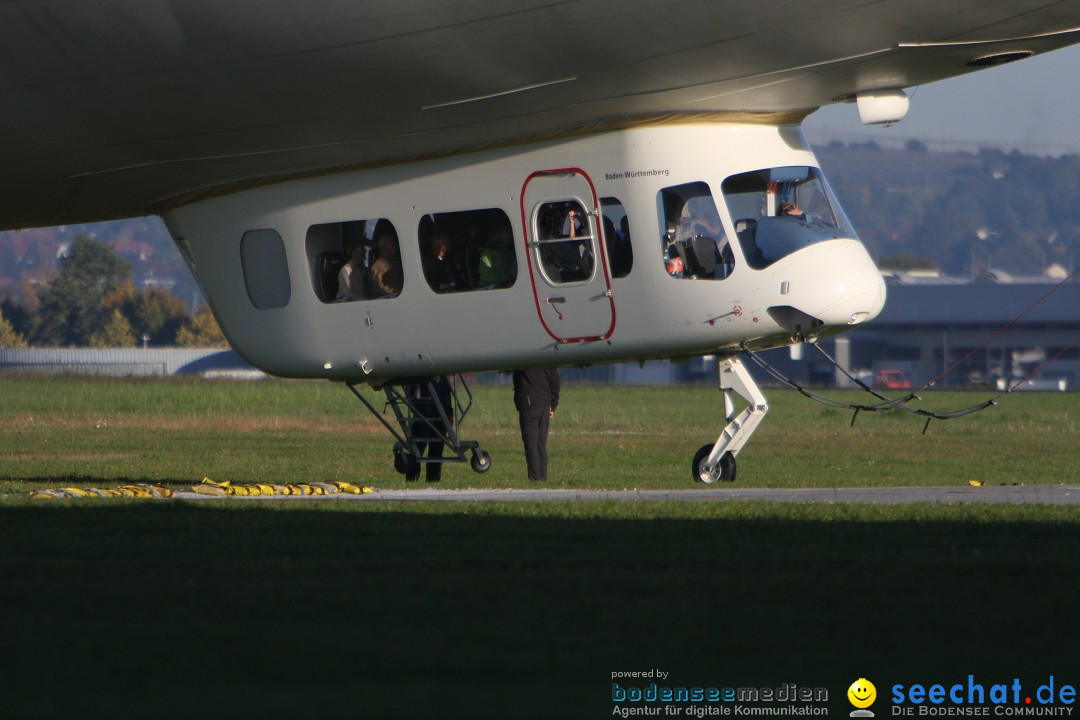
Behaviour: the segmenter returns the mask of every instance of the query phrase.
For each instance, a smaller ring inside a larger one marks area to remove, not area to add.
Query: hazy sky
[[[805,121],[804,127],[812,144],[837,139],[862,142],[874,140],[884,143],[914,138],[942,145],[942,149],[965,149],[964,144],[1005,146],[1036,154],[1051,155],[1080,152],[1080,49],[1078,45],[991,69],[907,90],[910,99],[910,110],[906,118],[893,127],[862,126],[855,104],[834,105],[819,110]]]

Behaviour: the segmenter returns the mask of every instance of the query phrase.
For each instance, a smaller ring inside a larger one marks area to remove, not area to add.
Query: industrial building
[[[988,276],[972,279],[895,274],[889,277],[888,298],[883,312],[871,324],[823,344],[830,354],[864,379],[886,371],[900,371],[914,389],[934,380],[937,387],[1011,387],[1038,369],[1036,379],[1024,384],[1024,389],[1080,389],[1080,284],[1034,277],[1004,281]],[[803,350],[801,361],[773,357],[769,358],[803,382],[843,385],[847,384],[819,354]]]

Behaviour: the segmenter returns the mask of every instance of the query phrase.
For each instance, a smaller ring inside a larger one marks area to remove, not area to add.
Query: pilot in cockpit
[[[806,212],[790,201],[786,200],[781,203],[776,212],[777,217],[790,217],[801,220],[806,220]]]

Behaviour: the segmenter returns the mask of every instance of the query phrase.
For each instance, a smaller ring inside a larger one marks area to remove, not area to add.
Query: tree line
[[[60,260],[55,274],[37,295],[34,303],[18,304],[9,296],[0,300],[0,349],[32,346],[71,347],[122,347],[155,346],[213,347],[227,344],[212,314],[205,308],[192,315],[184,302],[165,289],[155,288],[135,289],[130,265],[107,244],[84,235],[75,238],[67,255]]]
[[[881,267],[894,269],[929,268],[957,276],[976,277],[985,272],[1004,271],[1014,275],[1040,275],[1055,264],[1070,273],[1080,261],[1080,155],[1049,158],[985,148],[976,153],[936,153],[911,140],[903,150],[888,150],[871,143],[848,145],[834,143],[817,149],[817,155],[846,213]]]

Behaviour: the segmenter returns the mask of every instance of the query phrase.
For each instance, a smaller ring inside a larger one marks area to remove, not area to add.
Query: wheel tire
[[[393,449],[394,461],[393,461],[395,471],[403,475],[407,473],[414,461],[402,443],[396,443]]]
[[[719,463],[720,469],[720,479],[725,482],[733,483],[736,479],[737,467],[735,456],[730,452],[725,452],[721,458]]]
[[[487,452],[477,449],[479,450],[474,451],[471,458],[471,466],[474,471],[478,473],[485,473],[491,468],[491,457]]]
[[[712,472],[705,472],[703,467],[715,444],[706,444],[699,449],[695,455],[692,464],[692,477],[697,482],[712,484],[718,481],[734,482],[737,471],[737,464],[734,456],[730,451],[723,454]]]

